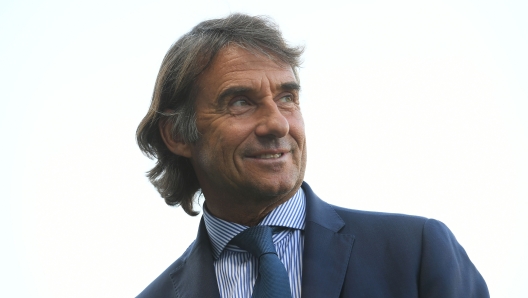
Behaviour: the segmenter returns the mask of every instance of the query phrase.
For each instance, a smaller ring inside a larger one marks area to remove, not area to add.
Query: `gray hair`
[[[164,143],[159,130],[160,121],[164,121],[166,125],[171,125],[172,137],[188,143],[194,143],[201,137],[196,125],[195,98],[198,77],[211,63],[219,51],[226,46],[234,44],[250,51],[263,54],[273,60],[277,60],[291,66],[297,79],[303,47],[290,47],[286,42],[276,24],[268,18],[259,16],[250,16],[242,14],[231,14],[225,18],[208,20],[200,23],[172,45],[163,60],[157,78],[149,110],[137,128],[136,135],[137,142],[141,151],[151,159],[157,159],[156,164],[146,175],[169,206],[180,205],[186,213],[193,216],[198,214],[193,208],[193,203],[200,186],[189,158],[176,155],[169,150]]]

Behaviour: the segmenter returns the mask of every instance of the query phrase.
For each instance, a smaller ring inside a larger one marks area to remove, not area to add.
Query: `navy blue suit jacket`
[[[439,298],[452,298],[490,297],[485,282],[449,229],[439,221],[414,216],[369,212],[346,209],[330,205],[318,198],[307,184],[303,183],[303,189],[307,199],[302,281],[302,298],[352,297],[357,298],[395,297],[408,298],[416,297]],[[202,218],[197,238],[185,253],[143,291],[138,298],[198,297],[220,297],[215,275],[210,243],[204,223]]]

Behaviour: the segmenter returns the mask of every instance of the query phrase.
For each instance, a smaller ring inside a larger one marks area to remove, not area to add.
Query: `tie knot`
[[[256,226],[247,229],[235,236],[231,242],[241,248],[246,250],[258,258],[259,262],[258,270],[259,274],[253,290],[252,298],[292,298],[288,274],[283,264],[279,259],[273,243],[272,236],[274,228],[267,226]]]
[[[243,231],[233,238],[231,242],[236,245],[245,250],[251,253],[258,258],[264,254],[271,253],[277,254],[276,253],[272,238],[273,229],[268,226],[254,226]]]

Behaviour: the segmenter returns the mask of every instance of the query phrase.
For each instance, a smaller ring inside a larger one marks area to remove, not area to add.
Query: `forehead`
[[[273,59],[257,52],[251,52],[236,45],[232,45],[226,47],[219,51],[208,68],[199,76],[198,83],[202,92],[219,94],[224,90],[233,87],[245,87],[256,90],[266,87],[273,89],[282,84],[297,82],[293,71],[290,65],[283,63],[277,59]]]

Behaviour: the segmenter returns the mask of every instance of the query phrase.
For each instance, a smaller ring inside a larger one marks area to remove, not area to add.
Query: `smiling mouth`
[[[276,154],[264,154],[256,156],[255,158],[262,159],[275,159],[280,157],[284,154],[282,153],[278,153]]]

